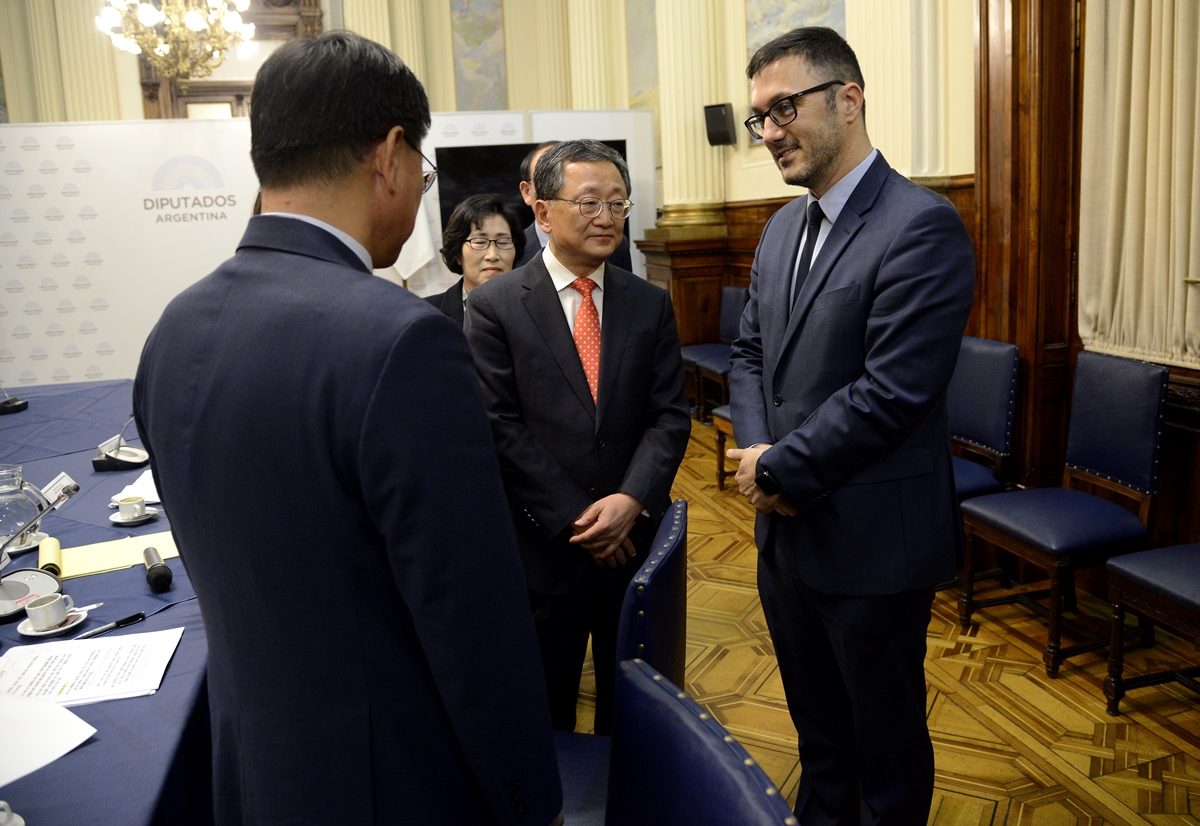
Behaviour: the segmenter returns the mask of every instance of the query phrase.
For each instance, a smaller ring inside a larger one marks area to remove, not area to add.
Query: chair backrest
[[[1015,394],[1018,375],[1018,349],[1017,345],[964,336],[955,370],[947,390],[947,403],[950,433],[954,439],[998,456],[1007,456],[1011,450]]]
[[[1082,351],[1078,357],[1073,388],[1067,445],[1064,484],[1069,486],[1072,474],[1085,474],[1104,482],[1118,484],[1145,496],[1152,496],[1157,492],[1159,454],[1162,437],[1164,408],[1169,371],[1162,366],[1124,358]]]
[[[729,343],[738,338],[740,327],[740,321],[749,297],[748,289],[743,287],[726,286],[722,288],[720,308],[719,337],[724,343]]]
[[[669,507],[662,520],[648,555],[628,587],[622,606],[617,639],[617,661],[640,658],[677,683],[683,683],[686,654],[686,594],[687,502],[679,499]]]
[[[634,660],[619,663],[618,669],[605,823],[609,826],[730,826],[791,826],[798,822],[780,793],[744,748],[703,708],[645,662]]]

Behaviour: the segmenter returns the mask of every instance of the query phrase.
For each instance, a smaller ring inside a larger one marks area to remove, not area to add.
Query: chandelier
[[[257,51],[258,44],[252,40],[255,28],[253,23],[243,23],[239,13],[247,10],[251,0],[156,0],[152,3],[133,0],[105,0],[105,5],[95,19],[97,27],[110,37],[117,48],[143,57],[166,79],[176,78],[182,90],[186,90],[189,80],[210,76],[214,68],[222,64],[231,50],[236,49],[239,58],[245,58]]]

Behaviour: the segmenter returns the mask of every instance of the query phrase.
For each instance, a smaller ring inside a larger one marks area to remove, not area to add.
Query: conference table
[[[31,826],[42,824],[212,824],[211,741],[205,683],[207,648],[203,622],[191,583],[179,559],[171,559],[172,587],[161,595],[150,592],[143,566],[63,580],[62,589],[80,606],[102,601],[79,629],[87,630],[143,610],[146,620],[108,634],[132,634],[181,627],[185,629],[158,691],[153,695],[71,707],[71,711],[97,730],[89,740],[55,762],[0,788],[0,796]],[[7,388],[30,403],[26,411],[0,417],[0,463],[22,465],[24,479],[42,487],[65,470],[80,486],[80,492],[42,520],[42,529],[66,548],[169,530],[168,514],[160,508],[159,516],[139,526],[119,527],[110,522],[109,500],[147,469],[95,472],[91,462],[99,444],[115,436],[130,419],[132,381],[117,381]],[[0,623],[0,654],[18,645],[42,644],[53,640],[23,637],[16,628],[24,613]],[[3,573],[37,566],[37,551],[15,557]],[[124,433],[128,444],[141,444],[133,424]],[[0,739],[0,752],[15,745]]]

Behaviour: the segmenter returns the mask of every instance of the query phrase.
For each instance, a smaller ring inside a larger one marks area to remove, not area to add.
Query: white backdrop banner
[[[0,125],[0,383],[7,386],[133,377],[145,339],[169,300],[233,255],[252,210],[258,184],[249,159],[249,122],[244,119],[216,121],[162,121],[18,125]]]

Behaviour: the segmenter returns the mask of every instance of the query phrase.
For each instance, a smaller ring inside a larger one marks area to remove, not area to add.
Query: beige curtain
[[[1085,348],[1186,367],[1200,367],[1200,45],[1200,1],[1183,0],[1088,0],[1083,80],[1079,273],[1079,329]]]

